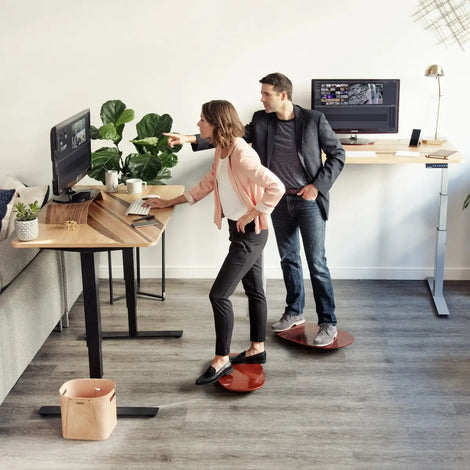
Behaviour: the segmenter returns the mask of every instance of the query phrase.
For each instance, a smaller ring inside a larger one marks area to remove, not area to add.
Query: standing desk
[[[39,237],[33,241],[23,242],[15,238],[11,245],[16,248],[32,248],[55,249],[79,252],[81,260],[86,336],[88,350],[90,378],[103,378],[101,314],[98,284],[98,276],[95,266],[95,253],[112,250],[122,250],[123,260],[129,330],[127,337],[181,336],[182,332],[139,332],[137,328],[136,305],[136,285],[134,271],[134,248],[154,246],[158,243],[170,219],[173,208],[155,209],[151,211],[159,221],[160,225],[132,228],[131,221],[139,216],[124,214],[131,201],[146,194],[157,194],[167,200],[183,193],[184,186],[163,186],[150,186],[141,194],[128,194],[123,187],[116,193],[106,193],[100,190],[94,199],[83,203],[63,204],[49,202],[41,212],[39,223]],[[67,228],[63,223],[67,221],[77,221],[76,228]],[[118,415],[133,415],[129,408],[118,410]]]
[[[344,145],[345,152],[375,152],[376,156],[372,157],[355,155],[346,156],[346,164],[420,164],[429,169],[436,169],[441,171],[441,180],[439,196],[439,205],[434,264],[434,276],[427,280],[437,312],[439,316],[449,316],[449,311],[443,293],[444,271],[446,243],[448,191],[448,165],[460,163],[464,160],[460,153],[448,160],[427,158],[426,155],[440,149],[455,149],[449,142],[439,145],[422,144],[417,147],[408,147],[409,140],[386,139],[382,140],[378,139],[374,143],[365,145]],[[420,153],[419,157],[399,156],[394,154],[401,151],[411,151]]]

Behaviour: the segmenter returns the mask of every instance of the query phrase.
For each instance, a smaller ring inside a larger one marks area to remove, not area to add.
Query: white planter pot
[[[39,229],[38,218],[28,221],[22,221],[15,219],[15,226],[17,238],[21,241],[29,241],[33,240],[37,238],[39,233]]]

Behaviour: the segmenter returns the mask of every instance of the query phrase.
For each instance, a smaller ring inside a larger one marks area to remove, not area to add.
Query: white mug
[[[147,182],[145,182],[138,178],[131,178],[126,181],[127,187],[127,192],[130,194],[142,193],[142,187],[147,188]]]
[[[117,192],[118,190],[118,174],[117,170],[106,170],[105,173],[105,191],[110,193]]]

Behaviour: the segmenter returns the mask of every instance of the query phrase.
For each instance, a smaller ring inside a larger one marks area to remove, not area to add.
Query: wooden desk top
[[[159,209],[154,209],[150,212],[163,224],[161,228],[155,225],[137,228],[131,226],[132,221],[140,216],[125,214],[128,205],[132,200],[141,198],[147,194],[157,194],[166,200],[184,193],[184,186],[150,186],[141,193],[137,194],[128,194],[124,186],[120,186],[117,193],[106,193],[103,186],[93,186],[92,189],[103,189],[101,193],[102,197],[98,196],[94,201],[74,204],[61,204],[50,202],[42,209],[39,221],[39,237],[35,240],[27,242],[20,241],[16,238],[11,242],[14,248],[98,248],[109,249],[153,246],[157,244],[173,212],[173,208]],[[75,229],[67,229],[63,223],[67,220],[77,220],[77,225]]]
[[[428,163],[462,163],[463,159],[462,155],[458,154],[449,160],[432,158],[427,158],[426,155],[437,150],[444,149],[450,149],[455,150],[454,146],[448,142],[438,145],[422,144],[417,147],[408,147],[409,139],[377,139],[373,144],[363,145],[343,145],[345,151],[375,151],[376,157],[346,156],[346,164],[379,164]],[[417,157],[407,157],[394,155],[398,151],[407,151],[418,152],[421,154]]]

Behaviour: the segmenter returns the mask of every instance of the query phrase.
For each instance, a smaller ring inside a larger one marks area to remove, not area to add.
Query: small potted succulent
[[[15,226],[17,238],[21,241],[30,241],[36,239],[39,233],[38,214],[41,209],[37,200],[32,203],[26,204],[22,202],[19,202],[14,205],[16,212]]]

